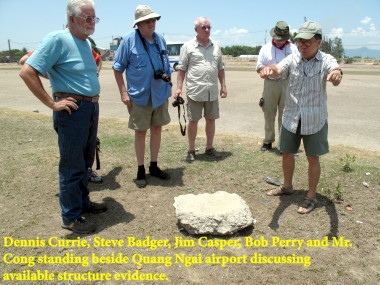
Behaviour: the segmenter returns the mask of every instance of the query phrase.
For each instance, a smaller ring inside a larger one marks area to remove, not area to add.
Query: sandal
[[[297,213],[302,214],[307,214],[314,210],[318,202],[316,198],[305,197],[303,202],[300,207],[297,211]],[[306,209],[306,211],[304,212],[299,210],[302,208]]]
[[[267,195],[270,196],[274,196],[289,195],[294,193],[294,191],[292,187],[290,188],[285,188],[284,186],[280,186],[280,187],[273,189],[267,192]]]

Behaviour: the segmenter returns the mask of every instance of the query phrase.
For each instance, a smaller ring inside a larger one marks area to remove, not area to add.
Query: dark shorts
[[[328,134],[328,123],[326,122],[322,129],[316,133],[311,135],[301,135],[300,133],[301,121],[298,126],[296,134],[291,132],[282,126],[280,133],[280,143],[279,147],[281,152],[288,153],[297,153],[299,149],[300,145],[302,139],[305,151],[307,156],[320,156],[329,152],[329,147],[327,138]]]

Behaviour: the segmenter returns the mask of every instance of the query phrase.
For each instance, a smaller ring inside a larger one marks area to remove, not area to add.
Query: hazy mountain
[[[344,53],[346,57],[353,57],[358,56],[364,58],[373,58],[380,59],[380,50],[376,50],[367,48],[365,47],[361,47],[363,48],[353,49],[344,49]]]

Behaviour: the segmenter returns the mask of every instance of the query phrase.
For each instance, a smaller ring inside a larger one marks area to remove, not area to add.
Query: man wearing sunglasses
[[[59,173],[59,199],[62,212],[62,228],[81,234],[90,233],[96,231],[96,226],[81,215],[85,213],[100,213],[107,210],[106,205],[91,202],[89,196],[87,171],[85,163],[86,158],[94,152],[98,127],[99,106],[98,104],[100,89],[97,73],[97,67],[91,51],[91,44],[87,39],[95,31],[95,24],[99,21],[95,13],[94,2],[90,0],[69,0],[67,7],[67,18],[68,26],[66,30],[54,32],[47,35],[33,54],[22,67],[20,74],[27,86],[40,101],[53,110],[54,128],[58,135],[58,143],[60,152]],[[52,99],[42,86],[39,74],[48,75],[54,95]]]
[[[266,195],[273,196],[293,194],[293,177],[295,166],[294,154],[298,152],[301,140],[302,140],[308,161],[308,177],[309,189],[306,197],[297,212],[303,214],[311,212],[317,205],[316,193],[321,171],[319,157],[329,152],[327,136],[328,132],[327,115],[327,102],[326,81],[332,82],[334,86],[339,85],[343,74],[335,58],[318,50],[322,40],[322,29],[319,23],[313,21],[309,21],[302,24],[296,37],[298,47],[300,54],[292,54],[276,65],[265,66],[260,72],[261,78],[276,78],[282,75],[290,80],[286,96],[280,138],[280,148],[283,157],[282,162],[284,177],[284,186],[269,191]]]
[[[197,134],[198,121],[202,118],[202,110],[206,123],[206,147],[205,154],[215,158],[220,158],[221,154],[214,148],[213,143],[215,132],[215,120],[219,118],[219,108],[218,95],[222,98],[226,98],[227,96],[224,67],[221,50],[217,42],[210,39],[211,23],[209,19],[204,17],[198,17],[195,22],[195,31],[197,34],[194,39],[184,44],[181,49],[178,67],[177,84],[177,88],[174,97],[182,96],[182,89],[184,80],[186,74],[186,85],[188,120],[189,120],[188,129],[188,138],[189,144],[188,153],[186,159],[189,163],[196,159],[195,152],[195,141]],[[220,93],[218,94],[218,79],[221,86]]]

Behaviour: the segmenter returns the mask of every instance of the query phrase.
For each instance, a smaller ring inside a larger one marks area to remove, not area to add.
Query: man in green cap
[[[309,165],[308,174],[309,190],[305,199],[297,212],[303,214],[311,212],[317,204],[316,193],[321,171],[320,167],[319,156],[328,153],[329,149],[327,138],[328,129],[327,118],[327,101],[326,82],[330,81],[335,86],[339,85],[343,74],[336,60],[333,56],[324,53],[319,50],[322,40],[322,30],[319,23],[312,21],[308,21],[302,24],[296,37],[299,54],[293,54],[276,65],[265,66],[260,72],[261,78],[276,78],[282,76],[288,78],[289,84],[285,101],[280,139],[280,149],[283,157],[282,161],[284,177],[284,185],[269,191],[266,195],[273,196],[293,194],[293,177],[295,165],[294,153],[297,153],[302,139]]]

